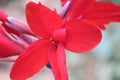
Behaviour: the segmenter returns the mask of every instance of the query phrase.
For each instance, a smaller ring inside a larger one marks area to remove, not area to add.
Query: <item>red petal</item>
[[[7,14],[6,14],[2,11],[0,11],[0,20],[5,21],[7,21]]]
[[[68,75],[66,67],[66,54],[65,53],[63,44],[59,43],[57,51],[57,56],[58,60],[57,58],[58,62],[58,66],[60,67],[61,75],[61,80],[68,80]]]
[[[33,75],[39,71],[42,67],[48,63],[48,51],[49,41],[47,40],[40,40],[33,43],[33,44],[22,53],[16,61],[14,65],[13,66],[11,73],[11,75],[10,75],[12,80],[25,80]]]
[[[73,1],[71,0],[61,0],[62,6],[64,6],[67,1]]]
[[[84,16],[84,18],[93,22],[97,24],[98,26],[99,24],[99,27],[103,29],[105,24],[109,23],[110,22],[118,22],[119,21],[120,23],[120,6],[118,6],[110,2],[96,2],[96,3],[93,9],[84,14],[83,18]]]
[[[85,52],[92,49],[96,46],[98,45],[98,44],[101,40],[101,32],[99,28],[94,24],[84,20],[71,20],[73,21],[69,21],[67,24],[67,39],[65,45],[65,47],[69,50],[77,52]]]
[[[79,17],[81,14],[87,11],[92,8],[93,8],[95,1],[96,0],[72,0],[72,2],[69,10],[68,11],[66,18],[66,20],[70,20],[70,19]]]
[[[64,4],[65,4],[67,0],[61,0],[62,6],[64,6]]]
[[[1,25],[0,26],[0,58],[11,56],[20,54],[24,49],[24,48],[13,41],[7,36],[3,29]]]
[[[53,11],[39,3],[37,4],[33,2],[29,2],[26,7],[26,14],[28,23],[35,34],[36,34],[43,37],[49,37],[50,35],[50,33],[51,35],[53,31],[58,28],[61,27],[62,23],[62,20],[60,16],[58,15],[57,14],[55,11]]]
[[[68,80],[68,78],[66,66],[66,58],[63,45],[61,43],[58,47],[57,52],[56,49],[52,48],[55,46],[51,45],[49,53],[49,58],[50,64],[52,68],[52,70],[54,74],[56,80]]]
[[[51,45],[50,48],[49,53],[48,57],[49,56],[50,65],[51,65],[53,73],[54,73],[55,78],[58,78],[55,80],[61,80],[61,76],[60,71],[58,64],[57,58],[56,49],[52,48],[55,46]]]

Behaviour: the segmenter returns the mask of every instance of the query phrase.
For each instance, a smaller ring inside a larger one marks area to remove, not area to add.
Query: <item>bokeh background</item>
[[[101,33],[103,33],[103,37],[101,43],[94,49],[86,53],[82,54],[77,54],[67,51],[66,50],[67,56],[67,64],[69,75],[69,80],[120,80],[120,23],[113,23],[111,22],[110,24],[106,24],[107,29],[106,30]],[[27,2],[32,1],[38,2],[39,1],[46,5],[47,6],[52,9],[56,8],[59,13],[60,8],[61,8],[59,0],[0,0],[0,10],[4,11],[5,12],[11,16],[19,19],[25,22],[26,24],[25,15],[25,6]],[[54,80],[53,74],[52,74],[51,70],[45,67],[43,69],[31,78],[27,80]],[[10,80],[9,76],[10,70],[12,66],[13,63],[11,62],[4,62],[0,61],[0,80]],[[116,4],[119,5],[120,5],[120,0],[98,0],[101,1],[111,1]]]

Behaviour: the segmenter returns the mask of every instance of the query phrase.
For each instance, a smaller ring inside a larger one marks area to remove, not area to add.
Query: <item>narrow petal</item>
[[[50,47],[49,54],[49,58],[50,64],[52,68],[53,74],[54,72],[55,80],[68,80],[68,77],[66,67],[66,61],[64,49],[63,45],[59,44],[61,45],[59,45],[57,50],[54,48],[53,47],[55,46],[51,45]]]
[[[77,18],[85,12],[92,8],[93,8],[95,1],[96,0],[72,0],[72,2],[69,10],[68,11],[66,18],[66,20],[71,20],[69,19]]]
[[[40,40],[33,43],[33,44],[22,53],[16,61],[15,64],[14,64],[10,75],[12,80],[25,80],[33,75],[39,71],[42,67],[48,63],[48,51],[49,41],[47,40]]]
[[[61,17],[59,15],[58,16],[56,12],[51,10],[48,8],[44,6],[40,3],[37,4],[33,2],[29,2],[26,7],[26,15],[29,26],[30,26],[34,33],[40,36],[45,37],[49,37],[50,35],[50,33],[51,35],[53,31],[58,28],[61,27],[62,23],[63,23]]]
[[[63,44],[59,43],[57,51],[57,56],[58,60],[57,58],[58,62],[58,66],[60,67],[61,75],[61,80],[68,80],[68,75],[66,67],[66,53],[65,53]]]
[[[83,18],[91,21],[97,24],[97,26],[98,24],[100,28],[104,29],[105,28],[104,25],[110,22],[120,22],[120,6],[114,4],[110,2],[96,2],[94,8],[93,9],[89,11],[84,14]]]
[[[99,28],[94,24],[84,20],[71,20],[73,21],[68,21],[70,22],[66,23],[67,27],[67,37],[65,45],[65,48],[72,51],[81,53],[84,52],[85,52],[92,49],[96,46],[98,45],[98,44],[101,40],[101,32]]]
[[[48,55],[51,67],[56,80],[61,80],[61,75],[60,70],[58,64],[57,58],[56,49],[52,48],[55,47],[51,44],[50,46],[49,53]]]

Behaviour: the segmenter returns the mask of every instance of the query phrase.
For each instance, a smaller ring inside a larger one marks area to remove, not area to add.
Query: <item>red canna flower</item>
[[[105,24],[108,24],[110,22],[120,22],[120,6],[116,5],[111,2],[98,2],[95,0],[61,0],[61,2],[65,4],[65,2],[71,1],[70,7],[68,8],[67,13],[65,17],[66,20],[68,20],[76,18],[81,19],[85,19],[90,21],[94,23],[100,27],[101,29],[105,29]]]
[[[40,3],[37,4],[33,2],[29,2],[26,7],[26,13],[27,21],[30,27],[34,33],[40,37],[42,37],[41,40],[39,40],[31,44],[19,57],[14,64],[10,75],[12,80],[24,80],[30,77],[36,73],[49,62],[56,80],[68,80],[68,76],[66,66],[66,54],[64,50],[66,49],[75,52],[80,53],[88,51],[92,49],[96,46],[98,45],[98,44],[101,40],[101,31],[96,24],[94,24],[88,21],[82,19],[82,20],[75,19],[67,21],[62,20],[60,16],[55,12],[44,6]]]
[[[31,35],[32,33],[28,26],[26,25],[22,22],[21,21],[11,17],[8,17],[8,15],[1,11],[0,12],[0,60],[3,60],[3,58],[5,59],[6,57],[18,55],[26,48],[34,41],[33,38],[35,36]],[[7,59],[8,61],[8,58]]]

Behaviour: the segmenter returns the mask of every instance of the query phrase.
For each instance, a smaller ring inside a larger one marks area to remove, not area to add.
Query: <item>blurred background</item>
[[[103,35],[102,42],[94,49],[84,54],[75,54],[71,52],[67,51],[66,50],[67,56],[67,64],[69,76],[69,80],[120,80],[120,23],[111,23],[106,25],[107,28],[104,32],[103,30]],[[5,12],[11,16],[19,19],[25,22],[26,24],[25,15],[25,6],[28,1],[33,1],[37,2],[39,1],[46,5],[47,6],[52,9],[56,8],[59,13],[60,8],[61,8],[59,0],[0,0],[0,10],[4,11]],[[52,74],[51,70],[45,67],[39,72],[31,78],[27,80],[54,80],[53,74]],[[10,70],[12,66],[13,63],[11,62],[4,62],[0,61],[0,80],[10,80],[9,76]],[[120,5],[120,0],[98,0],[101,1],[111,1],[116,4]]]

